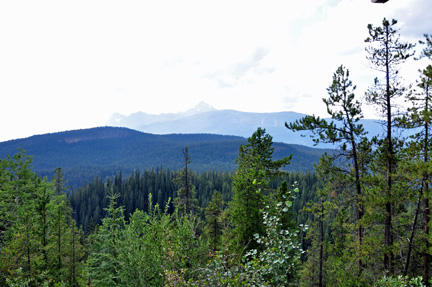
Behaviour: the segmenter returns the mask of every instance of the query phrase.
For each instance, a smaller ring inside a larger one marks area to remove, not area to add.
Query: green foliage
[[[379,287],[413,287],[417,286],[419,287],[423,287],[427,286],[422,283],[422,277],[410,278],[406,276],[398,275],[400,276],[392,277],[387,277],[385,276],[379,280],[378,280],[374,286]]]
[[[324,185],[322,189],[317,190],[319,201],[311,204],[310,210],[315,216],[315,222],[311,225],[313,230],[307,237],[312,243],[304,272],[302,284],[307,285],[317,283],[322,286],[324,277],[327,283],[333,285],[338,285],[340,278],[348,281],[351,277],[351,284],[355,286],[363,284],[352,273],[360,275],[363,265],[360,254],[362,246],[364,228],[363,223],[364,208],[363,187],[364,178],[368,171],[368,165],[370,154],[369,142],[366,137],[366,133],[359,121],[363,117],[360,102],[356,100],[354,92],[356,88],[349,78],[349,72],[342,64],[333,75],[333,81],[327,90],[330,97],[322,99],[332,120],[331,122],[314,116],[307,116],[293,123],[286,123],[286,127],[294,131],[311,131],[315,144],[324,143],[338,144],[339,149],[332,154],[324,154],[316,168],[318,175],[322,180]],[[340,235],[336,230],[332,231],[333,238],[326,239],[325,224],[332,225],[332,227],[341,230]],[[340,268],[346,264],[352,265],[353,260],[357,260],[357,272],[351,268]],[[337,225],[328,223],[329,219],[337,221],[339,215],[341,220]],[[350,234],[354,231],[355,226],[357,237],[355,241]],[[348,212],[355,216],[355,221],[350,220]],[[333,245],[340,245],[339,248],[326,248]],[[356,245],[344,243],[348,240]]]
[[[411,226],[411,233],[409,236],[408,252],[403,275],[407,275],[410,267],[414,245],[421,245],[423,256],[423,274],[425,281],[429,281],[430,249],[431,239],[429,233],[429,223],[431,219],[429,201],[431,197],[430,190],[430,183],[431,165],[430,161],[431,155],[431,145],[432,141],[430,128],[432,111],[431,106],[432,95],[431,91],[432,83],[432,66],[428,65],[425,69],[420,71],[420,78],[417,82],[418,90],[408,94],[406,100],[409,104],[406,114],[396,119],[397,125],[406,129],[415,129],[415,133],[411,135],[401,152],[401,160],[399,164],[398,176],[402,179],[404,189],[411,193],[412,204],[416,206]],[[415,233],[420,232],[424,240],[415,241]],[[428,46],[423,52],[422,56],[428,55]],[[424,230],[416,231],[418,225],[422,225]],[[430,47],[430,42],[427,35],[426,36]]]
[[[129,130],[108,128],[67,133],[80,141],[67,143],[68,148],[84,153],[89,146],[97,152],[81,155],[105,166],[103,174],[66,197],[66,183],[62,168],[56,168],[51,182],[32,171],[32,159],[22,150],[14,156],[0,161],[0,286],[325,286],[429,286],[432,237],[430,233],[431,167],[430,110],[432,69],[431,64],[421,71],[416,89],[407,93],[407,110],[401,115],[395,112],[393,99],[407,92],[398,77],[398,66],[411,56],[413,45],[400,42],[395,27],[397,22],[384,19],[380,27],[368,26],[367,50],[372,67],[384,73],[367,92],[366,99],[381,112],[385,134],[376,136],[370,143],[360,122],[362,117],[361,104],[354,97],[355,88],[349,78],[349,71],[343,66],[339,66],[327,91],[328,98],[323,99],[331,119],[308,116],[285,126],[296,131],[310,131],[315,143],[335,144],[339,149],[322,155],[315,173],[285,173],[291,160],[286,145],[272,144],[272,137],[260,128],[246,141],[230,137],[228,143],[217,136],[207,135],[196,136],[170,135],[151,143],[150,137]],[[180,162],[165,141],[177,140],[176,147],[183,147],[192,141],[191,150],[201,166],[211,167],[215,171],[197,173],[189,169],[190,160],[188,150],[184,150],[184,169],[178,173],[157,167],[141,172],[120,152],[113,151],[136,149],[139,154],[151,153],[158,158],[157,164],[141,155],[134,158],[144,165],[157,166],[167,158]],[[81,161],[77,158],[72,160],[68,152],[56,150],[58,141],[45,146],[41,137],[33,137],[47,158],[67,159],[68,168]],[[220,165],[209,159],[213,156],[222,157],[222,166],[228,170],[225,160],[234,161],[233,147],[239,147],[236,173],[217,172]],[[106,151],[115,163],[121,161],[129,177],[107,165]],[[420,56],[431,59],[431,35],[425,35],[425,47]],[[409,138],[403,139],[394,134],[396,127],[414,131]],[[84,167],[74,175],[84,178],[95,171]],[[103,142],[92,138],[93,132],[105,134],[110,140]],[[86,228],[87,239],[76,226],[75,219]],[[300,162],[314,158],[315,154],[295,159]],[[217,141],[210,145],[203,144],[202,138]],[[130,139],[130,146],[125,147],[122,137]],[[294,182],[298,182],[298,188],[288,189]],[[60,135],[51,135],[50,139],[58,139]]]
[[[86,272],[89,282],[94,286],[176,286],[180,282],[186,282],[193,279],[197,274],[194,270],[203,266],[206,261],[208,246],[198,235],[198,229],[201,224],[199,219],[193,216],[173,217],[167,213],[169,202],[162,213],[157,205],[153,207],[151,195],[149,197],[150,204],[147,213],[137,209],[131,216],[129,222],[124,221],[123,209],[116,206],[117,195],[110,197],[110,206],[108,210],[108,217],[104,219],[99,231],[94,235],[94,241],[88,261]]]
[[[118,257],[120,272],[119,271],[121,286],[163,286],[165,279],[164,275],[168,258],[167,250],[169,246],[170,218],[165,212],[161,212],[158,206],[153,207],[150,203],[148,214],[138,210],[133,213],[124,231],[124,238],[120,243],[120,250]],[[150,197],[149,202],[152,202]]]
[[[255,234],[254,239],[259,245],[263,246],[261,251],[254,249],[248,251],[242,258],[241,263],[236,263],[232,260],[232,256],[227,255],[222,252],[218,252],[201,272],[198,280],[190,284],[194,286],[297,286],[297,274],[299,267],[299,259],[302,252],[298,238],[300,232],[295,228],[283,228],[282,218],[285,213],[292,208],[292,193],[298,193],[297,188],[293,192],[289,192],[283,196],[284,200],[275,204],[275,206],[266,206],[263,215],[263,224],[265,228],[264,235]],[[307,227],[302,227],[304,232]]]
[[[353,143],[357,142],[360,138],[365,136],[366,132],[362,124],[359,124],[360,119],[363,118],[360,101],[355,100],[354,92],[356,88],[349,78],[349,71],[342,64],[333,75],[333,81],[328,90],[329,98],[322,98],[327,108],[327,111],[333,121],[329,122],[316,116],[307,116],[295,122],[285,124],[288,129],[295,131],[311,131],[314,143],[327,143],[338,144],[340,149],[344,151],[350,146],[351,153],[347,155],[350,159],[355,149],[352,148]]]
[[[222,215],[224,204],[224,200],[223,202],[222,196],[219,192],[215,191],[213,194],[212,199],[209,204],[205,211],[206,218],[207,224],[205,230],[209,243],[209,244],[214,254],[218,250],[220,245],[223,228],[222,222]]]
[[[240,146],[239,151],[239,155],[236,161],[238,167],[236,172],[233,177],[233,190],[234,194],[232,202],[230,203],[232,220],[234,224],[234,240],[239,249],[237,250],[241,253],[242,249],[249,250],[258,248],[259,243],[252,241],[255,232],[262,236],[264,233],[264,227],[262,217],[262,211],[265,205],[265,197],[269,192],[268,188],[269,180],[273,178],[278,178],[281,174],[280,169],[289,163],[291,156],[280,160],[272,160],[273,150],[272,143],[272,137],[265,133],[264,129],[259,128],[248,140],[248,144]]]
[[[169,237],[168,258],[166,270],[168,284],[172,284],[170,278],[174,281],[181,278],[183,280],[188,281],[192,280],[198,276],[198,270],[204,266],[208,259],[209,251],[207,243],[201,235],[202,231],[201,228],[202,224],[200,218],[193,216],[187,216],[180,218],[176,216],[170,227],[172,230]],[[175,284],[169,286],[179,286]]]
[[[102,220],[102,224],[98,233],[94,234],[95,238],[92,247],[92,252],[88,260],[88,269],[89,279],[94,286],[116,286],[120,282],[119,278],[121,275],[119,264],[117,257],[119,256],[121,243],[124,239],[123,234],[123,230],[125,223],[122,207],[116,207],[116,200],[119,195],[117,194],[112,194],[109,196],[110,202],[108,209],[107,207],[108,216]]]
[[[182,216],[193,214],[197,214],[199,211],[198,202],[195,195],[195,188],[191,181],[192,174],[188,166],[191,162],[190,156],[188,150],[187,146],[183,151],[185,166],[175,180],[180,184],[180,188],[177,192],[177,196],[175,199],[175,206],[179,215]]]
[[[404,62],[413,55],[412,49],[415,45],[400,42],[400,37],[395,26],[398,22],[395,20],[389,21],[384,18],[381,26],[368,25],[369,36],[364,42],[371,44],[365,49],[368,53],[368,59],[372,66],[383,74],[382,80],[375,78],[373,87],[369,89],[366,95],[366,101],[371,104],[375,105],[380,114],[383,119],[383,127],[385,131],[384,137],[373,140],[378,144],[374,158],[374,164],[370,167],[376,182],[372,190],[379,186],[374,192],[374,201],[382,201],[381,207],[384,211],[385,215],[381,224],[384,225],[383,233],[384,241],[384,246],[380,248],[383,252],[383,270],[387,270],[391,274],[395,273],[396,262],[401,262],[394,257],[397,250],[397,245],[395,245],[396,231],[392,226],[396,226],[395,221],[402,211],[397,209],[403,202],[403,190],[397,190],[395,178],[395,172],[397,168],[398,160],[397,155],[400,144],[395,138],[393,129],[395,125],[395,120],[397,113],[394,107],[395,103],[394,100],[402,95],[406,92],[406,88],[401,85],[398,66]]]
[[[238,147],[248,141],[242,137],[207,134],[183,134],[157,135],[144,133],[124,128],[114,127],[101,127],[89,129],[77,130],[43,135],[0,143],[0,158],[6,158],[6,154],[14,154],[18,148],[23,148],[33,157],[34,171],[40,176],[50,178],[54,169],[61,166],[70,188],[76,189],[98,177],[104,180],[121,171],[125,174],[152,169],[162,166],[166,169],[176,171],[183,168],[181,150],[187,145],[194,159],[193,163],[190,168],[199,173],[213,170],[230,172],[236,169],[235,160],[238,154]],[[291,171],[313,171],[313,164],[317,162],[323,150],[298,145],[275,143],[274,159],[280,159],[289,154],[295,155],[291,163],[287,168]],[[157,191],[155,191],[153,196],[157,198]]]
[[[298,240],[299,230],[292,228],[284,230],[282,220],[283,214],[287,212],[292,207],[292,203],[291,199],[286,197],[286,201],[277,203],[275,208],[276,214],[272,216],[269,211],[263,212],[263,222],[266,227],[266,232],[265,236],[255,235],[255,240],[264,247],[262,253],[255,250],[250,251],[244,256],[247,258],[246,269],[250,268],[255,269],[254,272],[260,276],[260,281],[271,286],[285,286],[296,285],[297,274],[299,267],[299,260],[302,250]],[[307,229],[302,227],[303,233]]]
[[[162,214],[157,206],[153,208],[150,203],[148,214],[138,210],[133,213],[128,224],[124,220],[121,207],[115,207],[116,196],[110,198],[111,203],[108,211],[111,217],[104,221],[99,231],[95,236],[91,254],[88,260],[88,267],[86,271],[88,275],[88,281],[95,286],[147,286],[163,286],[164,278],[164,265],[167,259],[166,252],[169,231],[170,219],[166,214]]]
[[[75,223],[71,218],[71,209],[65,204],[66,198],[64,194],[56,193],[53,182],[40,178],[32,172],[31,159],[22,150],[13,157],[9,157],[5,160],[1,160],[0,181],[0,198],[1,206],[0,221],[2,226],[0,256],[0,285],[11,284],[20,284],[30,286],[41,286],[45,284],[62,284],[69,286],[76,286],[79,273],[72,273],[72,269],[79,272],[81,258],[77,258],[82,254],[79,242],[80,236],[76,234],[76,242],[72,245],[72,232],[75,228]]]
[[[176,191],[181,188],[181,183],[174,180],[177,174],[169,170],[157,168],[142,172],[137,171],[132,173],[127,177],[122,177],[118,174],[112,177],[107,179],[105,183],[98,177],[88,184],[83,186],[68,196],[74,211],[74,217],[78,224],[82,226],[89,234],[95,224],[100,224],[102,218],[106,217],[106,211],[104,210],[109,204],[107,197],[113,183],[115,191],[121,195],[118,199],[118,204],[124,206],[126,219],[137,209],[147,211],[149,206],[148,195],[153,194],[151,205],[165,206],[171,197],[175,202],[176,195]],[[229,201],[232,197],[232,190],[231,186],[232,178],[230,173],[226,172],[215,172],[217,171],[204,172],[199,175],[195,172],[189,171],[191,186],[195,186],[195,197],[198,201],[199,207],[205,208],[208,204],[214,191],[221,192],[224,201]],[[174,206],[170,203],[168,211],[171,215],[174,211]]]
[[[424,34],[425,40],[426,41],[420,40],[419,43],[425,46],[423,49],[423,51],[421,53],[420,58],[426,57],[430,59],[432,59],[432,35],[430,34]]]
[[[372,24],[368,24],[369,37],[364,40],[372,45],[365,48],[369,55],[368,59],[374,67],[385,69],[387,65],[394,66],[408,59],[412,54],[411,49],[413,49],[414,45],[407,43],[400,43],[399,40],[398,30],[393,27],[397,24],[397,20],[393,19],[390,21],[384,18],[381,26],[374,27]],[[392,70],[393,73],[396,73],[396,70]],[[372,46],[375,42],[376,46]]]

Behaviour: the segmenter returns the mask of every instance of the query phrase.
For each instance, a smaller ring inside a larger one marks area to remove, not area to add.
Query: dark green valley
[[[120,171],[126,174],[136,170],[141,171],[161,167],[175,171],[182,168],[182,150],[188,145],[192,161],[190,168],[196,172],[209,171],[232,171],[236,169],[235,160],[238,154],[239,146],[248,142],[245,138],[234,136],[228,136],[208,134],[180,134],[158,135],[145,133],[125,128],[113,127],[100,127],[91,129],[79,130],[33,136],[29,138],[9,141],[0,143],[0,158],[5,158],[7,154],[12,156],[21,148],[25,150],[27,154],[32,156],[35,172],[42,176],[51,176],[53,170],[58,167],[62,168],[70,186],[76,187],[89,182],[96,176],[103,179]],[[293,171],[313,171],[313,163],[318,163],[319,158],[326,150],[288,144],[274,143],[274,157],[278,159],[293,154],[293,158],[286,170]]]

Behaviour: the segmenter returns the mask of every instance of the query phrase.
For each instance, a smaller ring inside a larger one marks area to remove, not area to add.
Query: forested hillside
[[[70,187],[77,187],[89,182],[97,176],[103,180],[121,171],[126,175],[136,170],[142,171],[154,168],[161,167],[175,171],[182,167],[182,149],[188,146],[193,159],[191,167],[194,171],[233,171],[236,167],[235,160],[238,154],[239,145],[246,143],[246,139],[241,137],[206,134],[184,134],[156,135],[139,132],[131,129],[110,127],[100,127],[91,129],[79,130],[34,136],[29,138],[4,142],[0,143],[0,157],[5,158],[7,154],[14,155],[20,147],[33,157],[34,171],[41,176],[50,176],[53,170],[61,166]],[[326,150],[306,147],[298,145],[289,145],[275,142],[274,158],[280,158],[293,154],[295,155],[288,169],[292,171],[298,171],[313,170],[313,164],[318,162],[319,158]]]

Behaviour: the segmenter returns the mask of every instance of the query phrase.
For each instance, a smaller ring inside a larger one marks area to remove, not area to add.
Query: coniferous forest
[[[61,167],[56,168],[49,177],[42,178],[32,170],[32,157],[23,150],[0,160],[0,286],[431,286],[432,237],[431,232],[431,136],[432,36],[427,34],[417,43],[406,43],[401,40],[396,20],[383,19],[381,23],[366,26],[370,35],[365,41],[368,63],[379,74],[364,95],[358,95],[348,68],[341,64],[335,71],[323,102],[329,112],[326,119],[311,115],[294,122],[286,122],[286,128],[310,136],[316,144],[333,144],[335,151],[322,156],[314,171],[287,172],[292,156],[274,160],[273,137],[260,127],[239,148],[235,171],[192,171],[190,165],[195,158],[186,145],[182,152],[181,170],[170,170],[160,165],[143,171],[121,172],[106,178],[96,178],[78,187],[69,188]],[[369,135],[359,121],[363,118],[362,104],[372,105],[380,116],[383,134]],[[412,58],[426,60],[427,66],[419,71],[417,83],[406,83],[398,76],[403,63]]]

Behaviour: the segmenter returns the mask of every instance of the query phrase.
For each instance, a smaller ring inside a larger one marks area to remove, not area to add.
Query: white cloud
[[[426,0],[391,0],[383,5],[357,0],[322,0],[289,2],[285,1],[160,1],[75,1],[71,2],[51,1],[8,1],[0,3],[0,93],[3,99],[0,114],[0,121],[7,124],[1,131],[0,140],[46,132],[103,125],[113,112],[128,114],[141,110],[152,113],[183,111],[203,100],[220,109],[225,108],[259,112],[290,110],[307,113],[325,114],[321,99],[326,96],[326,89],[337,66],[343,64],[350,69],[353,80],[359,87],[359,93],[369,85],[372,77],[365,60],[363,39],[367,36],[366,24],[370,23],[379,24],[383,17],[399,19],[402,34],[407,30],[406,39],[413,40],[432,30],[432,24],[429,20],[432,1]]]

